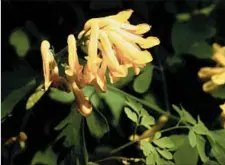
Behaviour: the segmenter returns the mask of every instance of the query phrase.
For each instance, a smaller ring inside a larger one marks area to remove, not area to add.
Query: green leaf
[[[157,147],[156,149],[159,153],[160,155],[166,159],[170,160],[173,159],[173,154],[172,156],[171,152],[168,152],[170,151],[163,149],[165,150],[161,150],[161,149]]]
[[[196,125],[196,120],[192,117],[188,111],[186,111],[183,107],[181,108],[183,112],[183,120],[187,121],[189,123],[194,125],[195,123]]]
[[[212,160],[209,160],[202,165],[221,165],[217,162]]]
[[[28,92],[29,92],[34,88],[36,84],[36,80],[34,79],[33,79],[22,87],[19,88],[11,92],[3,101],[1,107],[1,119],[5,118],[8,115],[12,112],[15,105],[26,96]]]
[[[175,22],[172,29],[172,44],[175,51],[177,55],[184,53],[188,51],[190,46],[193,42],[195,40],[192,35],[193,35],[193,33],[189,28],[186,23],[183,23]]]
[[[206,154],[205,151],[205,142],[206,142],[204,138],[202,136],[198,135],[196,135],[196,137],[197,149],[202,162],[204,163],[208,161],[209,159]]]
[[[180,116],[182,120],[187,122],[193,125],[197,124],[196,123],[196,120],[190,115],[188,111],[186,111],[183,107],[179,108],[178,106],[174,105],[171,106],[174,108],[174,109]]]
[[[35,91],[28,99],[26,105],[26,109],[28,110],[32,108],[41,98],[45,93],[45,90],[43,88],[43,84],[42,84],[38,86]]]
[[[128,71],[128,75],[127,76],[120,79],[119,82],[117,82],[113,84],[110,85],[114,86],[118,88],[122,88],[128,84],[133,80],[135,75],[134,76],[134,72],[132,68],[129,68]]]
[[[71,110],[67,117],[62,121],[55,127],[55,130],[60,131],[59,135],[57,136],[56,141],[63,139],[63,147],[68,148],[75,147],[78,153],[81,148],[82,147],[80,141],[82,140],[81,137],[81,127],[82,117],[80,113],[73,107],[72,105]]]
[[[177,21],[182,22],[187,21],[191,19],[191,14],[189,13],[180,13],[182,14],[177,14],[176,17]]]
[[[178,149],[178,148],[182,146],[185,141],[187,137],[186,135],[173,135],[169,136],[169,137],[173,143],[174,145],[175,146],[171,149],[176,150]]]
[[[124,110],[126,114],[129,119],[136,123],[138,122],[138,118],[137,114],[130,109],[131,108],[125,107]]]
[[[212,96],[216,98],[223,99],[225,99],[225,85],[221,85],[223,86],[220,86],[213,91],[211,93]]]
[[[146,164],[149,165],[155,165],[156,160],[154,155],[152,154],[151,154],[147,156],[146,160]]]
[[[52,100],[65,104],[71,104],[75,99],[73,92],[66,92],[56,88],[50,88],[50,90],[48,94],[48,95]]]
[[[193,131],[198,134],[203,135],[207,135],[209,131],[208,129],[200,119],[199,117],[198,119],[198,123],[192,127]]]
[[[215,28],[211,25],[213,24],[209,24],[208,19],[206,16],[202,15],[196,15],[191,18],[191,20],[185,23],[183,23],[175,22],[172,31],[172,44],[175,51],[177,55],[180,55],[190,53],[198,58],[211,58],[210,53],[205,51],[209,50],[210,51],[211,50],[205,42],[204,43],[205,39],[212,37],[215,33]],[[201,50],[201,48],[206,48],[207,50]],[[200,43],[197,47],[195,43]]]
[[[214,4],[212,4],[208,6],[199,10],[195,11],[196,14],[203,14],[207,16],[216,8],[216,5]]]
[[[111,112],[113,116],[112,123],[113,126],[117,126],[119,122],[121,113],[122,113],[123,108],[125,105],[125,97],[119,93],[109,89],[108,88],[107,92],[98,94],[103,98],[103,99],[110,109]]]
[[[140,113],[141,117],[141,122],[139,123],[147,128],[150,128],[150,126],[155,124],[155,119],[151,116],[149,114],[144,108],[141,108],[141,115]]]
[[[96,92],[94,93],[90,96],[89,97],[90,100],[93,106],[94,107],[96,108],[94,109],[100,109],[98,110],[103,109],[104,109],[104,106],[100,97],[98,93]]]
[[[14,106],[26,96],[36,85],[36,79],[37,75],[34,71],[24,60],[20,60],[13,66],[13,70],[3,72],[2,75],[1,102],[2,105],[1,110],[1,119],[5,118],[5,117],[13,111]]]
[[[190,144],[193,148],[196,146],[196,137],[195,133],[191,130],[189,130],[188,137]]]
[[[164,148],[162,149],[167,148],[173,148],[174,146],[174,144],[170,138],[171,137],[164,137],[153,141],[153,143],[161,148]]]
[[[225,149],[220,145],[217,143],[213,145],[211,151],[212,154],[221,165],[223,165],[225,161],[225,156],[224,158],[225,153]]]
[[[154,65],[151,64],[147,65],[144,71],[136,78],[135,79],[133,85],[134,90],[138,93],[144,93],[148,90],[151,83],[153,72],[153,66]]]
[[[153,140],[155,140],[159,139],[162,135],[162,133],[160,132],[156,132],[154,136]]]
[[[21,29],[17,29],[13,31],[10,35],[9,39],[9,43],[15,48],[16,52],[17,53],[19,57],[24,57],[27,53],[30,47],[30,44],[29,39],[25,32]]]
[[[43,151],[40,151],[36,152],[32,160],[31,165],[41,165],[39,164],[46,165],[50,165],[57,164],[58,155],[54,152],[51,146],[48,147],[48,148]]]
[[[90,132],[92,136],[99,139],[103,137],[105,133],[107,133],[109,130],[108,122],[107,121],[103,114],[97,110],[94,110],[91,115],[86,118],[87,124]]]
[[[225,144],[225,137],[224,139],[225,135],[225,129],[219,129],[221,130],[210,131],[215,140],[218,144]]]
[[[146,157],[150,155],[150,153],[154,152],[155,150],[155,149],[150,142],[149,142],[142,140],[140,143],[140,148],[143,152]]]
[[[189,53],[196,57],[200,59],[210,59],[212,57],[213,53],[213,51],[211,45],[210,46],[207,42],[203,41],[199,41],[201,42],[195,42],[191,45],[189,50],[188,53]]]
[[[174,154],[174,156],[175,164],[184,165],[190,164],[193,165],[197,165],[198,159],[198,153],[196,147],[194,148],[192,148],[189,142],[187,136],[181,146],[179,146]]]
[[[126,99],[125,103],[130,107],[138,114],[140,114],[142,109],[142,105],[139,103],[131,99],[127,98]]]
[[[86,165],[99,165],[99,164],[92,162],[88,162],[88,164]]]
[[[173,104],[172,106],[175,111],[181,116],[179,117],[183,117],[183,113],[181,109],[176,105]]]
[[[84,125],[85,127],[84,123],[84,119],[81,123],[81,128],[80,132],[81,134],[80,143],[81,146],[79,150],[78,150],[75,145],[73,148],[74,152],[75,151],[76,162],[78,165],[82,165],[86,164],[84,165],[88,164],[88,154],[86,146],[85,138]]]

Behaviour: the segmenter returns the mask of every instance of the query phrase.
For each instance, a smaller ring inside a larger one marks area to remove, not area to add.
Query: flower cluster
[[[212,56],[212,60],[213,60],[218,64],[214,67],[205,67],[201,68],[199,72],[198,73],[199,78],[204,79],[209,79],[208,81],[203,84],[203,91],[207,92],[211,92],[221,85],[225,85],[225,47],[222,47],[216,43],[214,43],[213,46],[214,51],[214,55]]]
[[[114,83],[120,80],[121,77],[126,77],[128,73],[128,68],[132,67],[136,75],[138,75],[140,71],[140,68],[142,68],[148,63],[152,61],[152,57],[149,51],[143,50],[144,49],[150,48],[161,43],[157,37],[152,37],[143,38],[143,34],[149,31],[151,27],[150,25],[146,24],[131,25],[128,21],[134,11],[130,9],[128,10],[122,11],[115,15],[107,16],[108,17],[94,18],[89,20],[85,23],[84,28],[78,35],[78,39],[84,37],[86,38],[85,42],[87,47],[87,70],[88,74],[93,75],[88,77],[90,82],[91,80],[98,76],[98,70],[105,71],[105,67],[107,67],[109,71],[109,75],[111,83]],[[102,91],[106,90],[105,82],[96,81]],[[101,80],[105,80],[105,78],[101,77]]]
[[[128,73],[128,68],[132,67],[136,75],[140,74],[140,69],[144,67],[148,63],[152,61],[152,57],[149,51],[143,49],[150,48],[161,43],[157,37],[151,37],[143,38],[143,34],[149,31],[151,27],[147,24],[131,25],[128,21],[134,10],[125,10],[115,15],[99,18],[94,18],[87,21],[84,26],[84,29],[79,33],[78,38],[80,42],[85,42],[84,44],[87,50],[87,54],[86,58],[87,62],[84,66],[79,64],[77,52],[77,43],[73,34],[69,35],[67,40],[68,48],[68,65],[65,69],[66,79],[59,76],[58,66],[50,49],[50,43],[46,40],[41,43],[41,51],[43,64],[44,80],[44,86],[46,91],[51,85],[57,87],[61,82],[67,85],[69,90],[73,92],[76,98],[76,102],[77,110],[84,116],[88,116],[92,111],[92,106],[88,98],[84,94],[82,90],[86,85],[93,85],[98,91],[105,92],[107,89],[106,74],[108,70],[111,83],[119,81],[121,77],[126,77]]]

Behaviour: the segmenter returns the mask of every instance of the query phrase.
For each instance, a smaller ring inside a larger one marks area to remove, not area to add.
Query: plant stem
[[[128,97],[148,107],[157,112],[161,114],[168,115],[168,112],[167,112],[155,105],[149,102],[147,102],[134,96],[123,91],[117,88],[110,85],[108,85],[108,88],[112,90]],[[179,118],[173,115],[169,114],[169,117],[174,120],[179,121]]]
[[[162,82],[164,94],[164,100],[167,112],[168,111],[170,111],[169,108],[170,110],[169,106],[170,108],[168,93],[166,80],[164,72],[164,70],[161,64],[160,63],[160,67],[159,67],[161,72],[162,78]]]
[[[100,160],[95,161],[95,163],[99,163],[105,161],[115,159],[116,160],[120,160],[133,161],[136,159],[138,159],[140,161],[144,162],[146,161],[142,158],[133,158],[119,157],[107,157],[109,158],[105,158]]]
[[[162,133],[166,132],[177,129],[185,129],[183,128],[188,129],[191,127],[189,126],[173,126],[175,127],[171,127],[160,131],[158,131]]]
[[[137,141],[136,139],[135,141],[131,141],[115,149],[110,152],[110,155],[112,155],[124,149],[125,148],[130,146],[136,143]]]
[[[156,132],[154,133],[149,135],[149,136],[142,139],[138,139],[127,143],[115,149],[110,152],[110,155],[114,154],[124,149],[125,148],[130,146],[141,140],[147,139],[148,138],[154,136]],[[164,133],[172,130],[179,129],[185,129],[183,128],[188,129],[191,127],[189,126],[174,126],[166,129],[164,129],[160,131],[157,132]]]

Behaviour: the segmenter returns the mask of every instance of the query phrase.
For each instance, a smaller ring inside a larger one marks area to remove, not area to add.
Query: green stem
[[[110,155],[114,154],[124,149],[125,148],[130,146],[141,140],[142,140],[146,139],[155,135],[155,133],[151,134],[149,136],[142,139],[138,139],[127,143],[115,149],[110,152]],[[190,126],[175,126],[165,129],[162,130],[157,132],[164,133],[172,130],[179,129],[190,129]]]
[[[131,141],[115,149],[110,152],[110,155],[112,155],[124,149],[125,148],[130,146],[136,143],[137,141],[136,139],[135,141]]]
[[[168,92],[166,80],[164,72],[164,70],[161,64],[160,65],[160,69],[162,77],[162,82],[164,94],[164,100],[167,112],[168,111],[170,111],[169,108],[170,107],[169,104],[170,106],[169,101]]]
[[[188,126],[173,126],[175,127],[171,127],[160,131],[158,131],[162,133],[166,132],[177,129],[189,129],[192,127]]]
[[[133,161],[137,159],[140,161],[144,162],[146,161],[142,158],[133,158],[119,157],[107,157],[109,158],[105,158],[100,160],[95,161],[95,163],[98,163],[103,162],[109,160],[114,160],[112,159],[119,160],[124,160],[129,161]]]
[[[157,112],[161,114],[168,115],[168,112],[167,112],[155,105],[149,102],[147,102],[134,96],[123,91],[117,88],[110,85],[108,85],[108,88],[112,90],[128,97],[148,107]],[[169,117],[174,120],[179,121],[179,118],[173,115],[169,114]]]

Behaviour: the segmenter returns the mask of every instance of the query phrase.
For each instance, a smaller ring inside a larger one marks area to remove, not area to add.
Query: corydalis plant
[[[111,83],[118,82],[122,77],[126,77],[128,74],[128,68],[133,68],[136,75],[140,74],[140,69],[146,66],[146,64],[152,61],[153,59],[149,51],[143,50],[158,45],[160,42],[157,37],[151,37],[143,38],[142,35],[150,30],[151,26],[147,24],[132,25],[128,21],[134,11],[130,9],[120,12],[115,15],[99,18],[94,18],[87,21],[84,26],[84,30],[79,33],[78,38],[78,42],[83,40],[85,36],[85,43],[82,44],[87,48],[87,57],[86,55],[87,62],[85,66],[80,65],[78,60],[76,39],[72,34],[68,36],[67,42],[68,44],[68,65],[65,69],[66,79],[59,76],[57,64],[50,49],[50,45],[48,41],[43,41],[41,45],[41,49],[43,65],[44,79],[44,87],[46,91],[51,84],[56,87],[61,83],[67,84],[68,90],[73,92],[76,98],[76,102],[77,110],[85,117],[91,114],[92,108],[89,98],[85,96],[82,90],[85,86],[90,85],[94,86],[98,91],[103,92],[107,91],[106,71],[109,70],[109,75]]]

